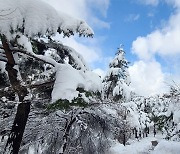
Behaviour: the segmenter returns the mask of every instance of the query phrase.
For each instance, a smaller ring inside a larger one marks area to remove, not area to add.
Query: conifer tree
[[[126,98],[127,94],[127,90],[130,83],[129,79],[128,66],[129,62],[125,59],[125,52],[121,45],[118,49],[114,59],[110,62],[109,67],[109,69],[103,81],[104,91],[104,98],[116,101],[122,100]]]

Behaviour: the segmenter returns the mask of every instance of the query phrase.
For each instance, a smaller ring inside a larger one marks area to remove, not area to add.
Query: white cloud
[[[166,56],[171,55],[180,54],[180,13],[178,13],[176,14],[171,16],[169,20],[163,28],[161,29],[156,30],[144,37],[139,37],[133,42],[132,47],[132,51],[138,55],[140,59],[148,59],[157,54],[161,56]]]
[[[104,17],[106,17],[108,8],[110,3],[110,0],[86,0],[90,6],[94,7],[95,8],[101,12]]]
[[[107,10],[109,6],[110,0],[43,0],[55,8],[56,10],[69,14],[69,15],[74,17],[83,19],[89,23],[93,27],[98,25],[99,27],[103,26],[103,28],[108,27],[103,25],[106,23],[107,25],[109,24],[104,21],[97,18],[94,12],[96,11],[100,13],[104,17],[106,17]],[[96,23],[94,23],[94,21],[96,18]]]
[[[180,48],[180,0],[163,0],[167,3],[173,5],[175,9],[175,13],[170,16],[168,21],[164,23],[161,28],[155,30],[146,36],[141,36],[137,37],[135,41],[133,41],[132,46],[132,52],[138,55],[139,61],[135,62],[134,65],[129,68],[130,73],[132,81],[132,87],[136,89],[138,93],[143,95],[159,93],[166,91],[167,86],[168,82],[171,82],[171,79],[177,79],[178,74],[180,74],[179,70]],[[165,67],[156,61],[155,60],[156,55],[160,56],[168,61],[167,65]],[[153,3],[157,5],[159,1],[151,1],[153,5]],[[168,74],[163,72],[162,70],[168,70]],[[148,5],[147,1],[143,1],[147,3]],[[178,69],[176,68],[178,64]]]
[[[139,0],[137,1],[143,4],[148,5],[157,6],[159,4],[159,0]]]
[[[76,38],[71,37],[69,38],[64,38],[60,40],[64,43],[63,44],[71,47],[77,51],[77,52],[81,54],[87,63],[91,65],[92,64],[97,61],[101,59],[101,51],[99,47],[96,47],[96,42],[91,43],[93,44],[88,43],[91,45],[87,45],[85,42],[83,43],[78,40],[78,42]],[[91,39],[90,37],[89,39]]]
[[[104,28],[109,29],[110,27],[110,23],[108,23],[104,21],[98,19],[98,18],[95,17],[91,19],[92,26],[93,24],[94,26],[93,27],[97,28],[95,27],[100,28]]]
[[[144,60],[149,59],[151,58],[151,56],[148,50],[147,40],[145,39],[143,38],[145,37],[138,37],[134,42],[133,40],[132,47],[132,52],[136,54],[140,59],[146,59]]]
[[[180,6],[180,1],[178,0],[137,0],[137,2],[138,2],[145,5],[157,6],[160,2],[164,2],[168,4],[173,5],[174,8],[179,8]]]
[[[140,17],[140,15],[138,14],[130,14],[126,17],[125,21],[128,22],[130,22],[138,20]]]
[[[161,69],[161,65],[157,62],[156,61],[146,62],[142,61],[138,61],[134,63],[134,65],[129,67],[129,71],[131,78],[131,86],[134,90],[135,88],[135,92],[141,95],[145,95],[146,96],[155,94],[160,93],[162,93],[167,90],[165,84],[165,76]]]
[[[167,3],[172,5],[176,8],[180,8],[180,1],[178,0],[165,0]]]
[[[152,12],[150,12],[146,15],[149,17],[154,17],[154,13]]]
[[[86,19],[86,17],[88,14],[89,13],[85,10],[86,8],[86,1],[84,0],[72,0],[74,1],[70,0],[43,0],[55,8],[56,10],[64,12],[70,15],[79,18],[77,17],[81,18]]]

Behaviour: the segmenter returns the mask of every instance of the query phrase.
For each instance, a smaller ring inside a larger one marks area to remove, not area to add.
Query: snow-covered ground
[[[146,138],[141,139],[143,140],[135,141],[130,141],[130,145],[123,146],[123,145],[117,142],[111,148],[109,152],[111,154],[180,154],[180,144],[179,142],[169,141],[162,139],[161,139],[158,137],[148,137]],[[152,141],[156,141],[158,142],[157,146],[152,146],[151,140]]]

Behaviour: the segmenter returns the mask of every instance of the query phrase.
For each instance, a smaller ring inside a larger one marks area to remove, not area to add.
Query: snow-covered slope
[[[134,141],[129,145],[125,146],[121,145],[123,144],[115,143],[113,147],[112,146],[109,152],[112,154],[179,154],[180,152],[180,143],[171,141],[167,141],[162,139],[158,139],[153,137],[147,137],[149,138],[145,138],[139,141]],[[155,147],[153,146],[151,141],[157,141],[158,143],[159,144]]]

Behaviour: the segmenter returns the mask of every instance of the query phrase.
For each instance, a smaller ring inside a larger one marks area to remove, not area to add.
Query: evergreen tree
[[[5,62],[5,67],[11,88],[15,95],[16,95],[16,99],[19,103],[13,125],[7,141],[5,149],[5,153],[10,153],[17,154],[19,150],[24,131],[30,110],[30,105],[32,100],[32,96],[31,92],[29,88],[23,79],[21,75],[20,69],[21,65],[21,59],[25,59],[29,56],[34,62],[34,58],[39,63],[40,61],[53,67],[54,67],[60,64],[57,61],[52,59],[52,58],[42,54],[39,50],[37,51],[33,44],[35,40],[39,41],[39,38],[43,38],[47,40],[57,33],[61,33],[65,36],[69,36],[77,33],[81,36],[92,36],[93,34],[91,29],[84,21],[76,19],[62,13],[59,13],[53,8],[51,6],[40,0],[36,1],[26,0],[8,0],[3,2],[0,8],[1,17],[0,30],[0,61]],[[37,73],[41,72],[36,70]]]
[[[125,52],[121,45],[120,49],[119,47],[118,49],[115,57],[109,65],[109,69],[103,81],[104,89],[104,95],[105,99],[108,99],[116,101],[123,100],[127,97],[128,93],[128,87],[130,83],[129,79],[128,66],[129,62],[125,59]]]

